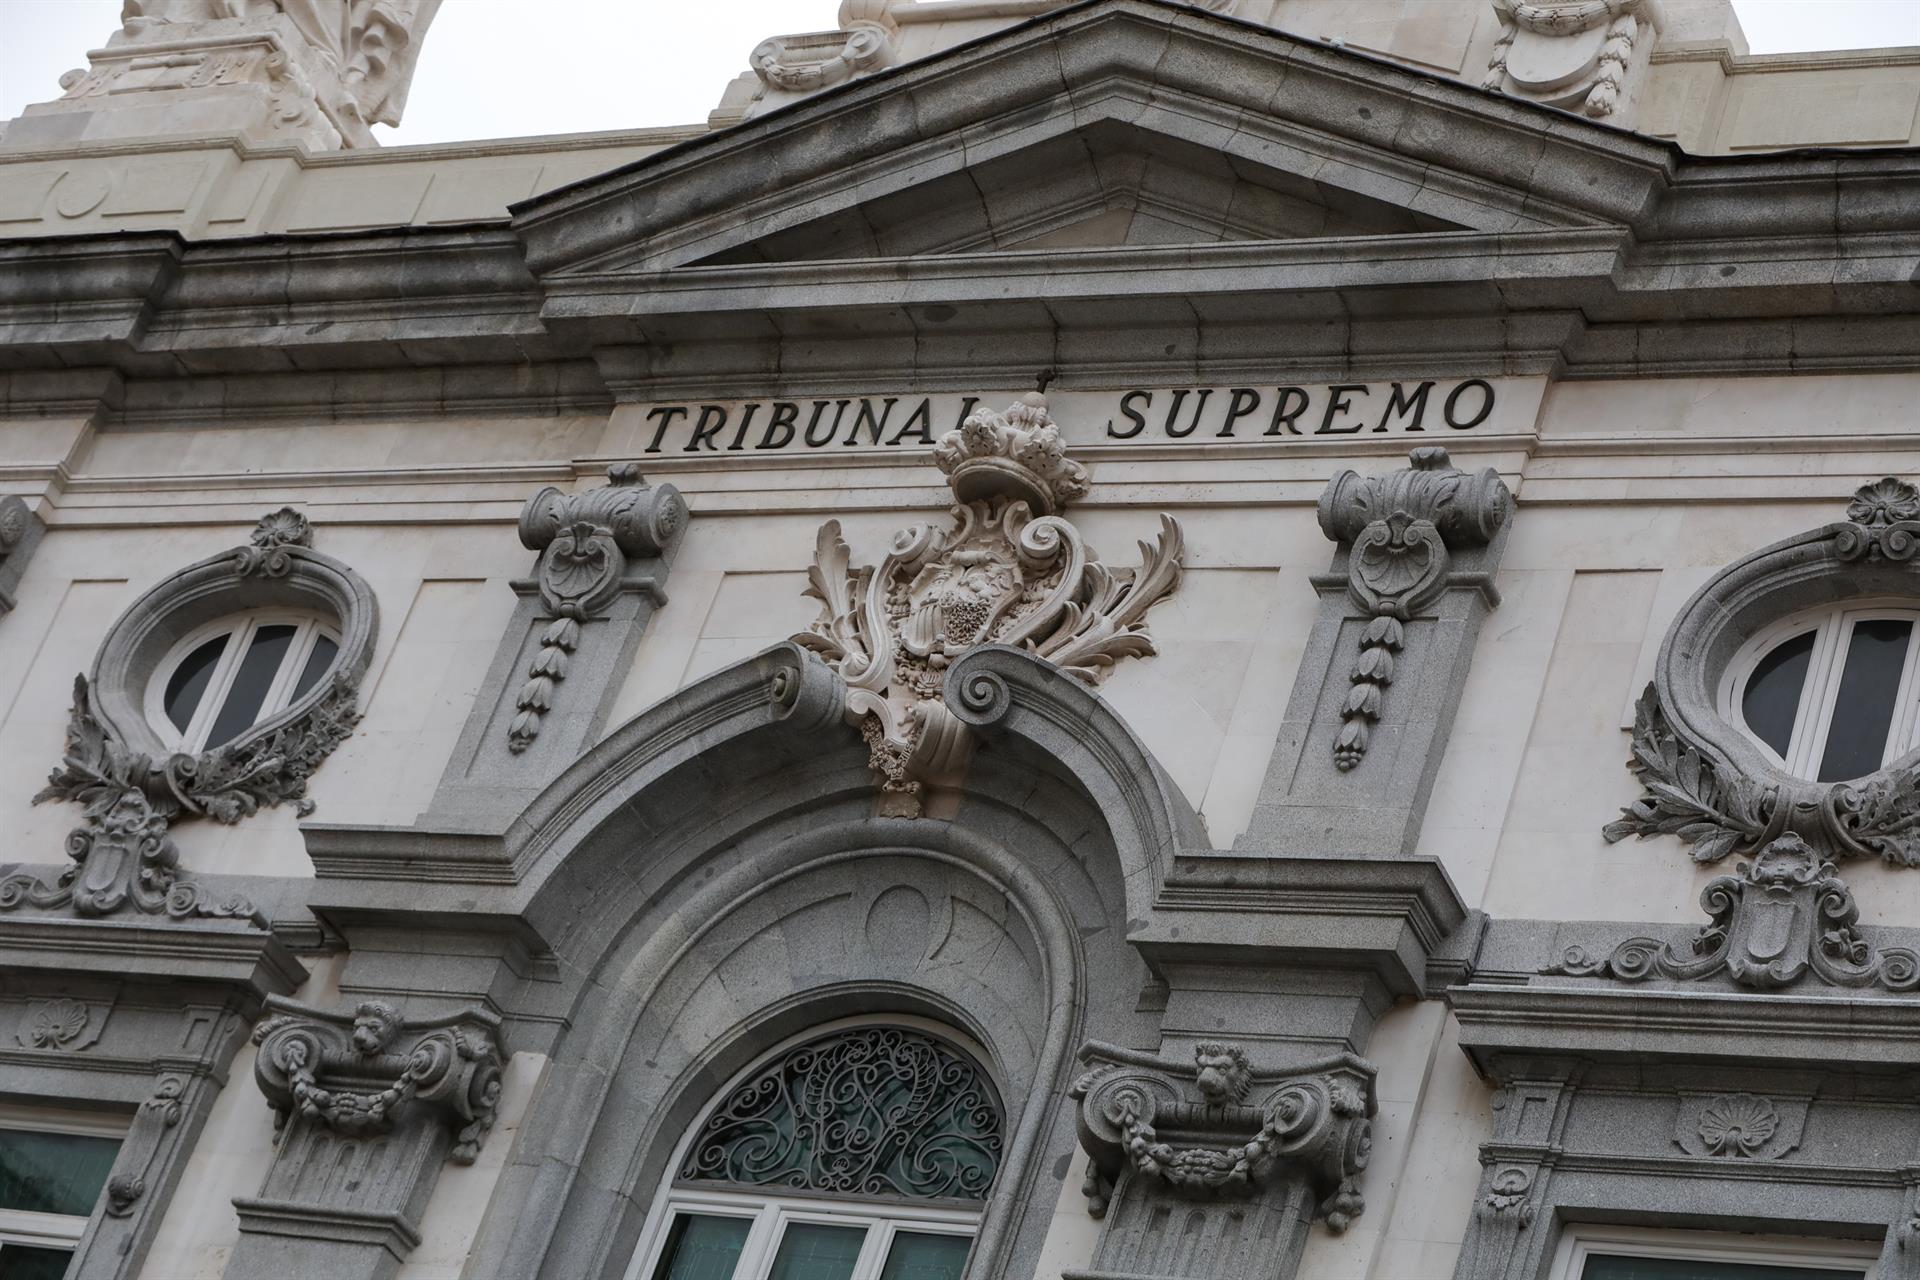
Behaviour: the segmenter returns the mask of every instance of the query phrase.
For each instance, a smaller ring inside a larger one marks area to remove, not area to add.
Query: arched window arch
[[[898,1019],[816,1030],[769,1055],[722,1090],[681,1143],[628,1273],[628,1280],[959,1280],[1002,1153],[1004,1112],[998,1091],[976,1054],[944,1029]]]
[[[169,748],[190,752],[219,748],[302,697],[332,670],[341,645],[338,629],[317,614],[287,610],[262,610],[232,614],[200,627],[175,644],[157,665],[148,683],[145,705],[149,724]]]

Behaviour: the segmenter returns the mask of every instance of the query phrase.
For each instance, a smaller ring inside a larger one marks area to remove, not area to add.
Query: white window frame
[[[1911,622],[1912,631],[1879,768],[1912,751],[1920,734],[1920,612],[1911,601],[1861,601],[1842,607],[1803,612],[1764,628],[1739,649],[1721,685],[1720,714],[1774,763],[1795,777],[1814,781],[1823,757],[1854,627],[1863,620],[1890,619]],[[1814,642],[1787,752],[1783,757],[1748,726],[1741,707],[1747,683],[1759,663],[1778,646],[1812,630]]]
[[[1760,1265],[1791,1265],[1813,1270],[1864,1271],[1864,1280],[1877,1280],[1881,1245],[1862,1241],[1579,1224],[1571,1224],[1562,1231],[1549,1280],[1581,1280],[1587,1261],[1593,1254]]]
[[[292,692],[319,638],[325,636],[339,649],[342,640],[336,628],[317,615],[286,610],[265,610],[231,615],[200,627],[173,645],[147,683],[144,710],[149,723],[168,750],[193,753],[202,750],[220,710],[230,694],[242,660],[260,627],[291,624],[297,629],[253,724],[258,724],[285,709],[292,701]],[[221,654],[185,732],[177,728],[165,709],[165,687],[181,663],[200,646],[223,634],[232,637]]]
[[[755,1056],[753,1062],[714,1093],[678,1141],[623,1280],[650,1280],[665,1248],[674,1214],[681,1211],[753,1218],[755,1222],[744,1245],[734,1280],[765,1280],[786,1224],[798,1220],[868,1228],[868,1235],[851,1280],[877,1280],[896,1232],[907,1231],[976,1236],[986,1205],[971,1209],[907,1200],[845,1199],[819,1194],[740,1191],[677,1181],[677,1173],[709,1116],[743,1081],[794,1047],[847,1030],[868,1027],[897,1027],[927,1034],[970,1056],[988,1075],[1002,1100],[1009,1096],[988,1055],[974,1040],[946,1024],[911,1015],[849,1017],[818,1024]]]
[[[88,1112],[14,1104],[0,1104],[0,1129],[111,1138],[124,1143],[129,1127],[125,1118]],[[0,1248],[7,1244],[70,1250],[78,1245],[92,1216],[41,1213],[0,1208]]]

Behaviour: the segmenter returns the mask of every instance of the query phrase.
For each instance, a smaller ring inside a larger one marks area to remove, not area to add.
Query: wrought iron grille
[[[706,1122],[680,1170],[681,1179],[816,1190],[846,1195],[983,1200],[998,1168],[1002,1144],[1002,1113],[995,1089],[977,1064],[928,1036],[904,1029],[879,1027],[841,1032],[798,1047],[762,1067],[726,1097]]]

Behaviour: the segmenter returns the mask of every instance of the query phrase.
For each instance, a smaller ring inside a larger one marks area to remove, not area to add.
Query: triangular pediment
[[[917,260],[1030,251],[1059,255],[1156,247],[1493,237],[1625,229],[1646,218],[1670,172],[1673,153],[1656,142],[1416,71],[1161,0],[1089,0],[918,62],[890,69],[516,207],[515,223],[542,278],[613,283],[762,265]]]

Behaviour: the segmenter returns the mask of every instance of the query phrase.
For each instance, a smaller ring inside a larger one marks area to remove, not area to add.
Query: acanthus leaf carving
[[[1873,946],[1858,929],[1858,909],[1848,886],[1802,837],[1790,833],[1771,840],[1752,861],[1739,864],[1737,874],[1717,877],[1702,889],[1701,904],[1711,918],[1685,944],[1644,937],[1627,938],[1602,959],[1578,945],[1568,947],[1543,972],[1637,982],[1657,976],[1686,981],[1724,974],[1739,986],[1765,990],[1788,988],[1811,974],[1829,985],[1850,988],[1874,986],[1900,992],[1920,989],[1920,954],[1906,948]]]
[[[686,524],[686,505],[672,485],[648,486],[635,463],[611,465],[608,486],[571,493],[549,486],[536,493],[523,510],[519,527],[522,544],[541,554],[535,572],[544,605],[553,614],[516,698],[516,713],[508,728],[508,747],[515,755],[524,752],[537,738],[582,638],[582,624],[601,613],[620,591],[629,556],[660,556]],[[665,602],[655,583],[647,585],[657,604]]]
[[[1087,470],[1069,457],[1043,397],[1035,392],[1001,413],[981,408],[939,442],[933,454],[957,498],[948,530],[922,524],[902,529],[879,567],[854,566],[838,520],[822,525],[805,594],[821,603],[820,619],[793,640],[820,655],[847,685],[847,719],[861,731],[880,785],[903,813],[918,813],[923,786],[953,780],[971,752],[971,733],[942,702],[946,670],[964,653],[984,643],[1019,646],[1088,684],[1100,683],[1120,659],[1155,653],[1144,615],[1178,587],[1183,541],[1179,524],[1163,514],[1159,538],[1140,543],[1141,566],[1117,570],[1103,564],[1070,522],[1055,513],[1088,490]]]
[[[1826,858],[1876,857],[1898,866],[1920,866],[1920,763],[1897,763],[1864,778],[1826,783],[1778,776],[1764,780],[1747,777],[1677,730],[1652,682],[1637,702],[1628,765],[1646,791],[1602,831],[1608,842],[1673,834],[1687,844],[1695,861],[1713,864],[1734,853],[1750,853],[1784,834],[1798,835]],[[1920,552],[1920,492],[1903,480],[1889,476],[1857,490],[1847,510],[1847,520],[1824,531],[1840,561],[1911,563]]]
[[[129,747],[97,713],[87,676],[76,675],[64,757],[32,802],[69,801],[83,806],[83,822],[68,833],[64,848],[72,861],[51,884],[24,873],[0,879],[0,909],[69,907],[78,915],[106,916],[126,908],[176,919],[193,917],[242,918],[265,928],[267,919],[243,896],[216,897],[204,885],[182,876],[171,826],[196,816],[231,826],[267,807],[291,803],[302,817],[314,811],[306,789],[313,772],[352,731],[359,718],[357,676],[344,670],[332,676],[306,710],[269,732],[246,733],[216,748],[161,757]],[[291,549],[310,545],[310,526],[298,513],[284,508],[261,519],[248,545],[232,553],[236,575],[285,576],[291,569]]]
[[[385,1000],[362,1001],[352,1012],[327,1011],[280,997],[268,997],[274,1015],[255,1028],[256,1079],[275,1114],[276,1145],[295,1116],[347,1136],[388,1133],[411,1109],[423,1108],[436,1114],[454,1131],[450,1160],[472,1165],[494,1119],[501,1087],[503,1054],[497,1016],[473,1007],[443,1018],[409,1021]]]
[[[1207,1042],[1195,1047],[1195,1066],[1190,1070],[1141,1055],[1090,1045],[1083,1055],[1096,1064],[1070,1088],[1069,1096],[1079,1102],[1078,1127],[1090,1164],[1084,1189],[1092,1217],[1103,1217],[1123,1173],[1128,1170],[1178,1195],[1194,1197],[1251,1197],[1279,1180],[1301,1181],[1312,1189],[1320,1216],[1332,1231],[1343,1231],[1365,1208],[1357,1183],[1371,1156],[1374,1068],[1349,1054],[1285,1074],[1255,1074],[1239,1047]]]
[[[1348,544],[1348,595],[1367,618],[1341,711],[1343,722],[1332,747],[1336,767],[1346,772],[1358,766],[1366,754],[1405,641],[1404,625],[1434,601],[1445,588],[1453,550],[1487,545],[1505,523],[1513,505],[1511,495],[1492,469],[1471,475],[1453,468],[1447,449],[1435,446],[1413,449],[1407,469],[1365,479],[1349,469],[1333,477],[1321,498],[1319,518],[1323,531],[1334,541]]]

